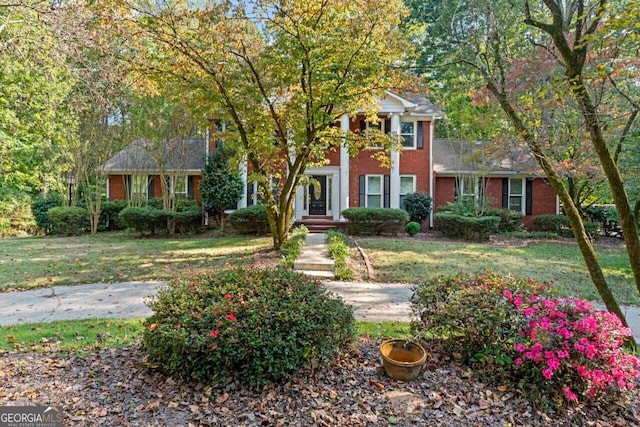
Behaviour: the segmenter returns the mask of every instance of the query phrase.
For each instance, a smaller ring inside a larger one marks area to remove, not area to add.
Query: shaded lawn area
[[[253,252],[269,248],[271,244],[270,238],[236,236],[175,238],[139,238],[125,232],[108,232],[94,236],[27,238],[0,239],[0,291],[15,288],[25,289],[54,285],[169,279],[193,272],[199,273],[228,266],[245,266],[253,262]]]
[[[553,243],[534,243],[525,248],[503,248],[471,243],[442,243],[415,241],[404,239],[372,239],[359,241],[360,246],[366,250],[376,274],[376,280],[380,282],[394,282],[417,283],[437,275],[459,273],[477,273],[486,270],[491,270],[504,274],[530,277],[537,280],[553,282],[563,296],[578,297],[595,301],[600,299],[591,281],[584,261],[576,245]],[[640,298],[633,282],[628,256],[625,250],[596,248],[607,280],[620,303],[625,304],[640,305]]]

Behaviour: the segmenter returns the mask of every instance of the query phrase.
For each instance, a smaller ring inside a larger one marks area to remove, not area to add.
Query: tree
[[[136,63],[153,72],[182,83],[207,112],[229,123],[229,131],[225,142],[234,152],[238,160],[246,159],[249,165],[249,180],[258,184],[260,194],[266,206],[275,249],[285,242],[292,222],[293,206],[298,186],[306,183],[305,171],[309,167],[326,163],[326,153],[348,143],[353,151],[361,139],[346,137],[334,125],[343,114],[355,115],[360,109],[372,120],[377,120],[375,96],[396,85],[399,61],[406,50],[397,24],[405,10],[400,0],[312,0],[255,0],[246,5],[208,1],[201,7],[191,9],[179,1],[169,1],[159,5],[149,2],[127,2],[129,14],[121,13],[122,29],[148,36],[137,45]],[[378,142],[389,146],[393,143],[386,139]],[[109,20],[113,17],[113,9],[109,9]]]
[[[584,97],[583,89],[576,90],[574,78],[579,78],[574,69],[569,72],[562,57],[557,55],[559,49],[555,44],[555,39],[567,41],[565,35],[572,31],[577,41],[584,36],[583,31],[596,32],[604,10],[585,8],[583,1],[563,2],[563,6],[579,6],[562,19],[562,12],[552,14],[554,25],[561,26],[553,30],[553,40],[532,36],[531,30],[524,21],[530,21],[530,5],[527,1],[527,8],[520,8],[507,1],[472,0],[468,1],[445,1],[443,3],[445,20],[438,23],[441,39],[450,43],[451,48],[443,50],[443,63],[463,64],[466,70],[481,78],[487,94],[495,100],[504,112],[519,141],[524,142],[534,156],[554,190],[558,195],[571,224],[578,244],[594,284],[607,307],[625,322],[624,316],[608,286],[596,253],[586,233],[578,210],[559,173],[559,165],[554,161],[550,146],[563,144],[547,125],[548,112],[579,105],[583,123],[587,128],[592,139],[595,134],[591,128],[595,124],[582,113],[589,100]],[[575,54],[580,57],[584,66],[585,57],[583,50],[588,48],[589,40],[583,40],[572,48],[563,46],[575,53],[566,53],[570,57]],[[553,1],[544,1],[545,5],[537,4],[535,11],[544,15],[546,5],[552,5]],[[628,245],[630,258],[640,257],[640,250],[632,254],[633,245]],[[608,179],[610,174],[604,167]],[[583,96],[579,101],[576,95]],[[616,131],[619,126],[612,126]]]
[[[219,148],[208,154],[203,174],[203,180],[200,185],[200,192],[203,203],[212,213],[215,220],[221,228],[223,225],[224,212],[227,207],[238,202],[242,196],[243,188],[243,184],[242,179],[237,169],[232,170],[230,162],[231,154],[229,150],[223,148]]]

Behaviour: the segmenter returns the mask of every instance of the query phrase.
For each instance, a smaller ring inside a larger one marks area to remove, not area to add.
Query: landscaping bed
[[[377,350],[380,341],[360,338],[351,354],[342,356],[332,369],[305,371],[285,384],[252,389],[233,383],[221,388],[212,388],[202,384],[171,379],[151,369],[142,350],[137,346],[107,349],[81,357],[59,353],[6,352],[0,355],[0,405],[28,405],[63,404],[67,425],[209,425],[339,425],[343,426],[394,425],[492,426],[497,425],[585,425],[602,426],[635,424],[640,416],[640,396],[608,406],[604,411],[589,407],[571,407],[567,413],[547,415],[532,408],[529,403],[517,397],[515,392],[499,384],[486,385],[455,359],[432,355],[428,358],[426,368],[417,381],[406,383],[391,380],[380,373]]]

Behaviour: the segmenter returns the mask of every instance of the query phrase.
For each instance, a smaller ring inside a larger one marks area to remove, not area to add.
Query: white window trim
[[[402,140],[403,142],[404,140],[404,134],[401,133],[402,127],[402,123],[412,123],[413,125],[413,145],[410,147],[402,145],[404,150],[416,150],[417,148],[417,120],[402,120],[402,118],[401,117],[398,132],[398,134]],[[410,134],[405,134],[408,135]]]
[[[511,197],[521,197],[521,207],[520,211],[522,215],[526,215],[526,178],[509,178],[508,193],[508,201],[507,205],[508,209],[511,209]],[[521,194],[512,194],[511,189],[511,184],[512,180],[521,180]]]
[[[371,195],[380,195],[380,207],[384,207],[384,175],[378,174],[371,174],[369,175],[365,175],[365,207],[369,207],[368,198],[370,194],[369,191],[369,177],[380,177],[380,193],[371,193]]]
[[[186,197],[188,194],[188,175],[171,175],[170,180],[170,194],[173,195],[183,195]],[[184,192],[180,191],[176,191],[175,180],[176,182],[177,178],[181,178],[184,177],[185,181]]]
[[[380,127],[379,131],[384,134],[385,134],[385,118],[378,118]],[[380,150],[385,148],[382,146],[367,146],[366,149],[369,150]],[[369,128],[371,124],[371,123],[365,119],[365,133]]]
[[[148,186],[149,186],[148,179],[149,181],[149,174],[132,174],[131,177],[131,198],[134,199],[136,198],[138,194],[143,195],[143,200],[148,200],[149,198]],[[136,192],[136,178],[140,178],[140,179],[144,178],[144,192]]]
[[[400,175],[400,189],[399,196],[406,196],[406,195],[411,193],[416,192],[417,186],[417,179],[416,175]],[[402,187],[401,183],[403,178],[412,178],[412,191],[408,193],[407,192],[403,193],[402,191]],[[401,206],[400,199],[399,201],[399,206]]]
[[[459,190],[460,194],[459,195],[463,200],[465,196],[469,196],[473,195],[474,201],[477,203],[480,199],[480,181],[482,177],[471,176],[467,175],[462,175],[458,181],[459,183]],[[465,192],[465,179],[473,179],[474,185],[473,194]]]

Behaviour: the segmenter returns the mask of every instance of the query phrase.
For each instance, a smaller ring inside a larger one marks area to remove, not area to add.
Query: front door
[[[326,215],[326,189],[327,183],[325,175],[319,176],[315,175],[311,177],[318,181],[309,186],[309,198],[310,202],[309,207],[309,215],[319,215],[323,216]],[[319,184],[320,188],[313,188]]]

